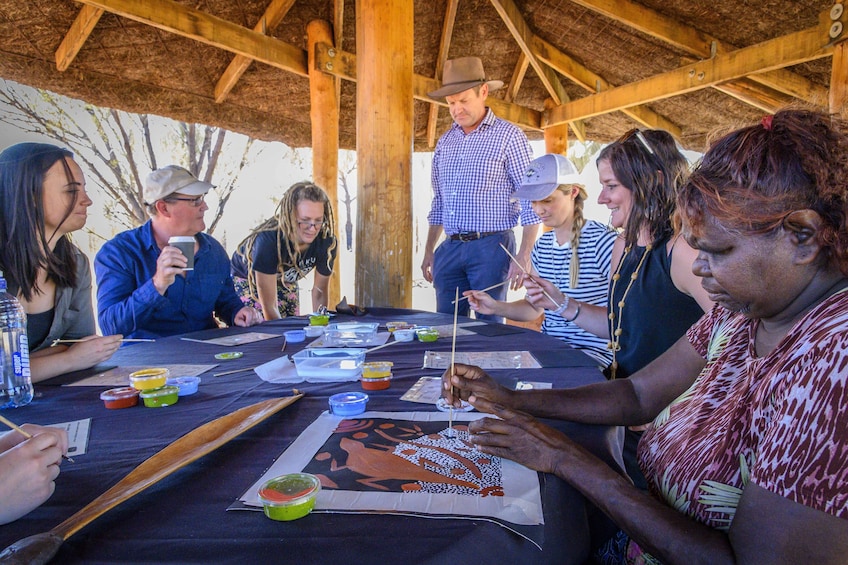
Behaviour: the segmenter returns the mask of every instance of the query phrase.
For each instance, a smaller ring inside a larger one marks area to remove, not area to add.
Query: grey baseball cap
[[[170,165],[153,171],[147,176],[143,192],[144,202],[149,205],[170,195],[177,192],[190,196],[199,196],[207,193],[214,185],[200,180],[185,168],[174,165]]]
[[[545,199],[553,193],[559,185],[577,184],[582,185],[582,180],[574,165],[565,157],[559,154],[546,154],[531,161],[526,170],[521,185],[512,195],[512,199],[523,199],[531,201],[537,201]]]

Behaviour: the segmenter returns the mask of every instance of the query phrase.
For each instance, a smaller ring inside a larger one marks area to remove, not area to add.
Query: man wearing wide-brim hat
[[[94,263],[97,280],[98,320],[103,332],[120,333],[129,338],[152,338],[218,327],[216,317],[229,325],[248,326],[261,322],[259,311],[244,305],[235,290],[230,272],[230,260],[223,246],[211,236],[205,233],[206,195],[213,185],[199,179],[183,167],[171,165],[150,172],[146,179],[142,195],[151,219],[140,227],[120,233],[104,244],[96,255]],[[172,238],[186,238],[190,249],[193,238],[193,267],[188,267],[188,256],[172,243]]]
[[[425,279],[435,286],[438,312],[453,313],[455,293],[488,288],[508,280],[517,288],[520,283],[522,272],[502,249],[503,244],[525,267],[529,266],[530,253],[536,238],[540,221],[527,201],[515,201],[511,196],[519,187],[532,155],[527,138],[519,128],[497,117],[485,104],[488,93],[503,86],[503,81],[487,79],[480,59],[475,56],[446,60],[441,88],[427,94],[434,98],[445,97],[454,123],[439,140],[435,149],[432,170],[433,199],[428,219],[430,225],[422,268]],[[513,231],[519,220],[524,227],[519,252],[515,252],[516,243]],[[504,300],[507,291],[506,284],[488,291],[497,300]],[[461,301],[458,314],[469,315],[468,301]],[[436,243],[444,230],[446,238],[436,249]],[[500,317],[479,315],[480,318],[502,321]]]

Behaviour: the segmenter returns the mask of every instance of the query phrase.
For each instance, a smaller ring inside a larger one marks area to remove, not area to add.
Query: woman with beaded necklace
[[[597,201],[611,209],[610,224],[621,232],[612,251],[612,265],[616,266],[611,278],[608,306],[597,306],[569,299],[553,285],[543,280],[526,280],[526,300],[537,307],[556,308],[545,293],[565,307],[563,317],[591,333],[609,340],[612,361],[606,372],[610,379],[627,377],[647,365],[674,344],[697,319],[713,305],[691,268],[697,253],[674,231],[673,219],[677,189],[686,178],[687,164],[670,134],[661,130],[632,130],[602,150],[597,161],[602,190]],[[647,486],[636,461],[636,450],[642,430],[636,426],[625,431],[624,462],[630,476],[641,489]]]

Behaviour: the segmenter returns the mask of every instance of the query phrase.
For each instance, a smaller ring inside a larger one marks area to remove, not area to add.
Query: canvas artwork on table
[[[453,428],[447,429],[447,414],[423,412],[383,413],[372,412],[346,419],[324,413],[284,452],[273,466],[241,499],[245,504],[260,506],[257,495],[258,488],[266,479],[285,473],[304,471],[318,476],[322,484],[315,511],[358,511],[415,513],[422,515],[495,518],[521,525],[543,524],[540,490],[537,473],[513,462],[481,453],[468,442],[468,422],[483,415],[459,413],[455,415]]]

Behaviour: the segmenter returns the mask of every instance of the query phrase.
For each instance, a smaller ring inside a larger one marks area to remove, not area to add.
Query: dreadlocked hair
[[[264,221],[254,229],[238,246],[247,263],[248,277],[248,287],[251,298],[258,300],[253,272],[253,248],[256,237],[260,232],[271,231],[283,232],[284,238],[277,238],[277,272],[283,272],[290,267],[294,267],[302,279],[307,273],[300,270],[299,264],[301,256],[297,239],[297,205],[304,200],[324,204],[324,221],[318,236],[325,239],[330,238],[332,242],[327,254],[327,268],[331,268],[330,261],[337,244],[335,233],[335,221],[333,209],[328,196],[324,190],[312,182],[304,181],[293,184],[285,193],[277,206],[274,216]],[[288,256],[293,264],[284,263],[283,256]],[[283,277],[282,283],[285,287],[290,288]]]

